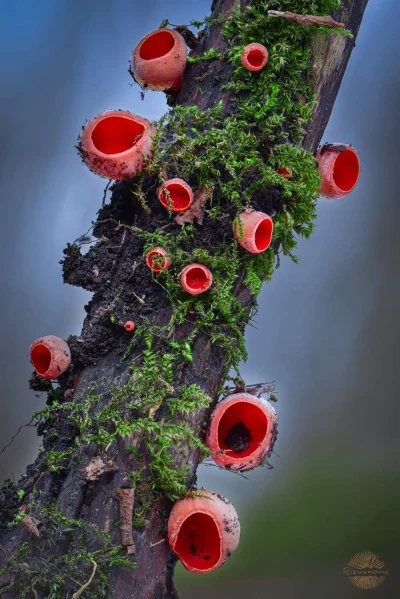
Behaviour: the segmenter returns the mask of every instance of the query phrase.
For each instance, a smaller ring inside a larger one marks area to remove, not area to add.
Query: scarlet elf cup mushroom
[[[250,71],[255,72],[262,70],[266,65],[268,61],[268,52],[266,47],[261,44],[257,43],[251,43],[245,47],[242,53],[241,57],[241,61],[244,68]]]
[[[40,377],[49,380],[57,378],[67,370],[71,362],[71,353],[68,344],[62,339],[56,336],[49,335],[40,338],[34,341],[30,348],[30,360],[35,370]]]
[[[349,194],[356,186],[358,182],[360,174],[360,161],[357,153],[351,146],[344,144],[329,144],[329,147],[324,146],[317,151],[316,156],[318,163],[318,168],[322,178],[321,185],[318,192],[323,196],[330,199],[339,199]]]
[[[115,180],[124,180],[129,179],[142,171],[145,165],[145,160],[152,156],[152,137],[155,133],[155,127],[146,119],[123,110],[111,110],[102,113],[90,120],[83,128],[80,138],[80,152],[85,163],[93,172],[103,177]]]
[[[192,295],[198,295],[210,289],[213,279],[211,271],[204,265],[196,263],[192,263],[183,270],[181,274],[181,286],[186,292]]]
[[[166,181],[163,184],[157,191],[159,202],[166,208],[172,210],[172,212],[184,212],[190,207],[193,201],[193,191],[186,181],[180,178],[174,178]]]
[[[183,77],[187,62],[187,49],[186,44],[182,36],[177,31],[170,29],[162,28],[150,33],[141,39],[133,51],[131,62],[131,71],[135,79],[142,87],[146,87],[156,91],[178,91],[182,85]]]
[[[277,418],[275,410],[268,401],[247,393],[239,393],[228,396],[217,405],[212,413],[209,427],[206,434],[206,445],[213,453],[213,459],[218,466],[235,470],[249,470],[259,466],[271,452],[277,435]]]
[[[217,494],[204,489],[199,490],[176,502],[173,507],[169,517],[168,526],[168,539],[171,548],[186,569],[194,573],[206,573],[215,570],[224,564],[238,545],[240,536],[240,523],[235,509],[227,499]]]
[[[250,209],[240,214],[234,223],[233,228],[234,235],[238,243],[249,252],[255,254],[261,253],[268,248],[272,240],[273,230],[273,222],[270,216],[261,212]]]
[[[158,273],[163,270],[167,270],[171,266],[172,262],[171,258],[167,256],[167,251],[163,248],[159,247],[155,247],[148,251],[146,255],[146,264],[153,272]]]

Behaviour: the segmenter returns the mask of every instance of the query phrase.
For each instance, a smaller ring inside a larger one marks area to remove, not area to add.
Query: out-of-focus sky
[[[390,571],[385,584],[369,594],[385,598],[400,597],[399,454],[398,350],[400,285],[398,276],[400,203],[398,197],[400,73],[399,2],[395,0],[370,0],[355,49],[323,140],[352,143],[361,155],[362,177],[356,191],[340,201],[320,200],[315,234],[298,245],[299,265],[284,258],[271,283],[263,288],[255,327],[247,330],[249,359],[242,372],[249,383],[275,379],[279,393],[280,434],[272,461],[274,469],[253,471],[247,479],[207,466],[199,467],[199,483],[228,497],[237,508],[243,525],[240,547],[221,571],[200,578],[177,569],[177,582],[182,599],[221,598],[263,599],[273,594],[284,599],[362,597],[368,591],[358,591],[343,575],[343,566],[357,551],[369,550],[378,553]],[[185,23],[208,14],[211,1],[106,0],[19,0],[3,4],[0,28],[0,87],[1,131],[0,159],[2,216],[0,223],[2,290],[0,315],[2,368],[0,436],[1,447],[45,400],[29,391],[29,344],[40,335],[53,334],[65,337],[80,330],[89,293],[63,285],[59,261],[64,246],[87,230],[101,202],[105,182],[84,169],[72,145],[86,119],[108,108],[122,108],[155,120],[167,108],[162,94],[148,92],[143,102],[127,71],[131,51],[139,39],[167,17],[174,23]],[[35,456],[40,442],[33,430],[24,429],[11,448],[0,456],[0,479],[12,474],[16,480]]]

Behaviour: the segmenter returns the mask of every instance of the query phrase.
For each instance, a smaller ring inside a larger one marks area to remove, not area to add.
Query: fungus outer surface
[[[93,143],[97,150],[105,154],[116,154],[124,152],[131,149],[139,140],[142,136],[145,129],[144,125],[132,119],[121,116],[110,116],[102,119],[95,126],[91,135]]]

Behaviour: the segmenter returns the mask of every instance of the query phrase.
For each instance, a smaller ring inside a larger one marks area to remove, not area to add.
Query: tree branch
[[[281,12],[283,11],[268,10],[268,16],[278,18],[285,19],[294,22],[299,25],[304,26],[310,25],[319,26],[324,26],[334,28],[345,29],[345,24],[340,22],[335,21],[331,16],[321,16],[302,14],[298,14],[288,11]]]

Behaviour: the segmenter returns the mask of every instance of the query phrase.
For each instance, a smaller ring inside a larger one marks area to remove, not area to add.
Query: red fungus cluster
[[[235,510],[228,500],[210,491],[201,489],[174,503],[169,519],[168,537],[171,548],[187,570],[197,573],[205,573],[217,569],[226,561],[238,545],[240,533],[240,524]],[[234,470],[249,470],[261,465],[271,452],[277,435],[277,417],[274,409],[268,401],[247,393],[237,393],[223,399],[214,409],[206,435],[206,443],[217,465]],[[116,180],[130,179],[141,172],[152,153],[152,138],[156,130],[148,120],[125,111],[114,111],[103,112],[87,123],[81,134],[80,151],[84,161],[91,170],[101,176]],[[176,30],[161,28],[145,36],[132,51],[131,72],[135,79],[142,87],[171,93],[180,90],[187,61],[187,48],[183,38]],[[320,193],[329,198],[343,197],[353,190],[359,178],[360,166],[357,153],[349,146],[329,144],[318,150],[316,158],[322,179]],[[233,224],[234,237],[243,249],[254,255],[266,251],[272,242],[273,222],[268,214],[248,208],[238,215]],[[31,360],[38,374],[44,378],[56,378],[68,368],[71,358],[68,346],[63,340],[51,336],[39,339],[31,347]],[[174,178],[163,182],[157,191],[158,200],[169,212],[180,213],[189,210],[194,201],[193,190],[184,179]],[[186,266],[179,275],[182,288],[189,295],[200,295],[211,288],[213,279],[211,271],[203,264],[194,263]],[[244,48],[241,59],[244,68],[252,72],[262,71],[268,61],[268,49],[258,43],[251,43]],[[147,252],[145,258],[148,268],[156,275],[172,267],[172,259],[164,248],[154,247]],[[287,181],[293,176],[290,169],[283,165],[275,171]],[[135,325],[131,320],[124,323],[126,331],[133,332]],[[194,163],[199,168],[200,161]]]

